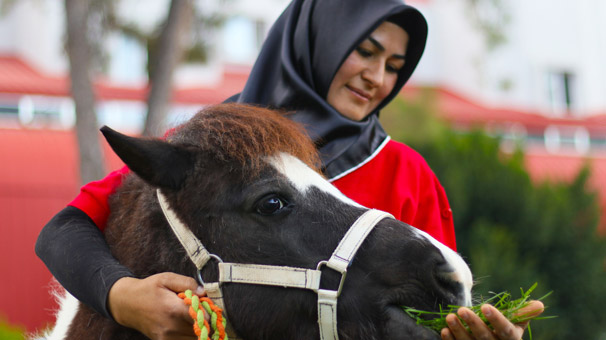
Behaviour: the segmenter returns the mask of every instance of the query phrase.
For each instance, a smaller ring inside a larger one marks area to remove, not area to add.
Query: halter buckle
[[[203,279],[201,273],[201,269],[203,268],[198,268],[197,271],[197,279],[199,284],[204,287],[205,283]],[[219,263],[223,263],[222,259],[217,255],[213,254],[209,254],[210,257],[214,259]]]
[[[347,274],[347,270],[345,269],[341,270],[334,268],[330,266],[328,261],[324,260],[318,263],[316,270],[320,271],[322,266],[325,266],[341,274],[341,277],[338,289],[336,295],[337,297],[340,296],[345,280]]]

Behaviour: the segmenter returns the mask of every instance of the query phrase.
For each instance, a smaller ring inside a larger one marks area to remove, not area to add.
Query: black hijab
[[[292,111],[291,119],[303,124],[319,150],[324,173],[329,178],[338,177],[364,163],[380,146],[387,137],[378,120],[378,112],[396,96],[413,72],[424,50],[427,34],[427,25],[423,16],[415,9],[404,4],[402,0],[294,0],[277,20],[271,29],[242,92],[232,99],[244,103],[252,103]],[[406,30],[410,38],[404,67],[399,71],[397,82],[393,90],[367,118],[360,122],[344,117],[324,100],[334,76],[348,55],[385,20],[395,23]]]

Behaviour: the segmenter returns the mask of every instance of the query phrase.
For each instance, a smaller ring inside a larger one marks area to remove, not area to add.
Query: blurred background
[[[408,0],[426,16],[430,28],[426,52],[413,77],[396,100],[380,114],[382,122],[393,138],[412,145],[425,157],[445,187],[452,206],[460,252],[469,263],[478,282],[475,291],[478,299],[507,289],[517,298],[519,291],[539,282],[534,298],[553,292],[544,302],[555,319],[533,322],[533,339],[606,339],[606,207],[606,0]],[[43,225],[78,193],[79,186],[121,166],[97,132],[103,123],[130,134],[161,135],[166,128],[187,119],[204,105],[219,103],[241,90],[270,26],[290,1],[283,0],[0,0],[0,315],[0,339],[22,339],[25,334],[40,331],[53,322],[56,305],[49,292],[53,285],[51,275],[34,253],[35,240]]]

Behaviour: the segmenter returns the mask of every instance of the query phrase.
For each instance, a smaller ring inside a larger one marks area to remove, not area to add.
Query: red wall
[[[72,132],[18,129],[20,130],[0,129],[0,277],[0,319],[6,319],[9,323],[24,327],[30,332],[43,329],[50,322],[54,322],[53,311],[56,306],[49,292],[52,276],[34,253],[35,242],[39,232],[46,222],[78,193],[77,156],[75,136]],[[113,155],[112,164],[116,167],[118,163]]]

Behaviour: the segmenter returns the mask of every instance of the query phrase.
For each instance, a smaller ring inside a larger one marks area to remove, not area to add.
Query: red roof
[[[46,75],[34,69],[18,57],[10,56],[0,56],[0,93],[44,95],[70,97],[69,80],[67,76],[60,77]],[[224,75],[219,83],[211,86],[200,86],[181,89],[177,88],[173,94],[173,102],[188,104],[197,104],[218,103],[242,90],[247,79],[250,68],[226,65],[224,69]],[[145,101],[148,90],[147,86],[129,87],[116,85],[100,78],[94,83],[95,92],[99,100],[124,100]]]
[[[431,88],[431,90],[436,92],[438,109],[442,117],[454,123],[458,126],[469,127],[476,125],[484,126],[488,123],[517,123],[523,125],[528,132],[543,133],[545,127],[552,125],[557,126],[570,126],[574,127],[581,126],[587,129],[589,133],[601,135],[606,139],[606,111],[601,113],[595,113],[589,116],[579,117],[560,117],[548,116],[541,112],[524,111],[503,107],[488,107],[468,99],[454,92],[444,88]],[[405,96],[413,96],[423,89],[419,88],[411,91],[407,89],[403,92]],[[407,91],[413,92],[407,95]]]
[[[35,94],[41,94],[53,96],[66,96],[69,92],[69,83],[65,77],[57,77],[45,75],[31,67],[17,57],[5,56],[0,56],[0,93]]]

